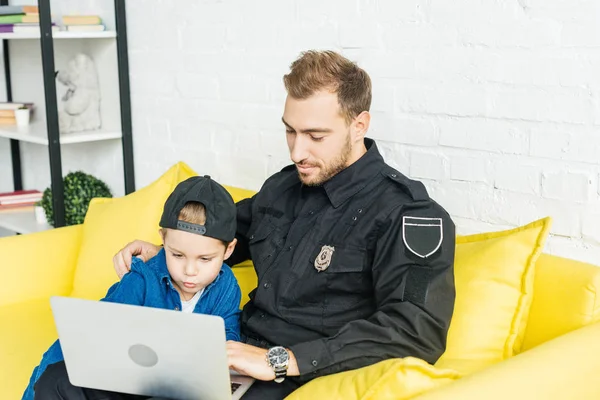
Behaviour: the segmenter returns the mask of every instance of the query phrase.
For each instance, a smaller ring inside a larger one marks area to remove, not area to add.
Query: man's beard
[[[319,174],[313,178],[304,177],[299,171],[299,177],[302,183],[307,186],[320,186],[347,167],[347,163],[350,157],[352,149],[350,135],[347,135],[344,145],[339,155],[333,159],[329,165],[323,166],[317,166],[319,169]]]

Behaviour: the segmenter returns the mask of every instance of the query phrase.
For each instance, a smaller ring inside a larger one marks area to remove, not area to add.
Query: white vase
[[[29,125],[30,115],[30,110],[28,109],[16,109],[15,112],[16,123],[18,127],[26,127]]]
[[[41,206],[35,206],[34,208],[35,218],[37,223],[42,224],[47,222],[45,212],[43,207]]]

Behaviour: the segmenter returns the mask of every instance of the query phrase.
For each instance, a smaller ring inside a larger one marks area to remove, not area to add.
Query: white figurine
[[[68,64],[68,68],[57,73],[57,80],[68,87],[68,89],[62,98],[58,108],[59,112],[59,124],[61,133],[92,130],[99,129],[101,125],[100,110],[100,98],[98,78],[94,62],[89,56],[79,53]]]

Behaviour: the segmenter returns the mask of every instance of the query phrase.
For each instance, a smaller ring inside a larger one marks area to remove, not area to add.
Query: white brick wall
[[[547,252],[600,264],[600,37],[600,2],[592,0],[520,0],[516,1],[442,0],[303,0],[250,2],[239,0],[178,0],[176,8],[169,2],[154,0],[127,2],[128,14],[136,179],[141,188],[176,161],[184,160],[201,173],[208,173],[225,183],[258,189],[263,180],[289,162],[280,119],[285,95],[281,78],[300,51],[313,48],[338,50],[368,70],[374,82],[372,133],[389,163],[403,172],[424,181],[433,196],[454,216],[460,233],[487,231],[517,226],[547,215],[555,217]]]

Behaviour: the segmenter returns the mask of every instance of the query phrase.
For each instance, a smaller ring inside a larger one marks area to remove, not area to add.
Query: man
[[[385,164],[374,142],[365,138],[370,124],[371,80],[365,71],[335,52],[308,51],[293,63],[284,81],[288,93],[283,118],[292,165],[270,177],[254,197],[238,203],[237,248],[227,264],[233,265],[247,259],[253,260],[259,281],[241,315],[243,342],[227,342],[230,367],[260,380],[245,394],[244,399],[281,399],[306,382],[317,377],[369,365],[388,358],[412,356],[434,363],[444,351],[455,298],[453,267],[455,240],[454,225],[446,211],[431,199],[421,183],[409,179]],[[158,252],[158,247],[138,240],[127,246],[113,258],[119,276],[127,272],[133,254],[147,259]]]

